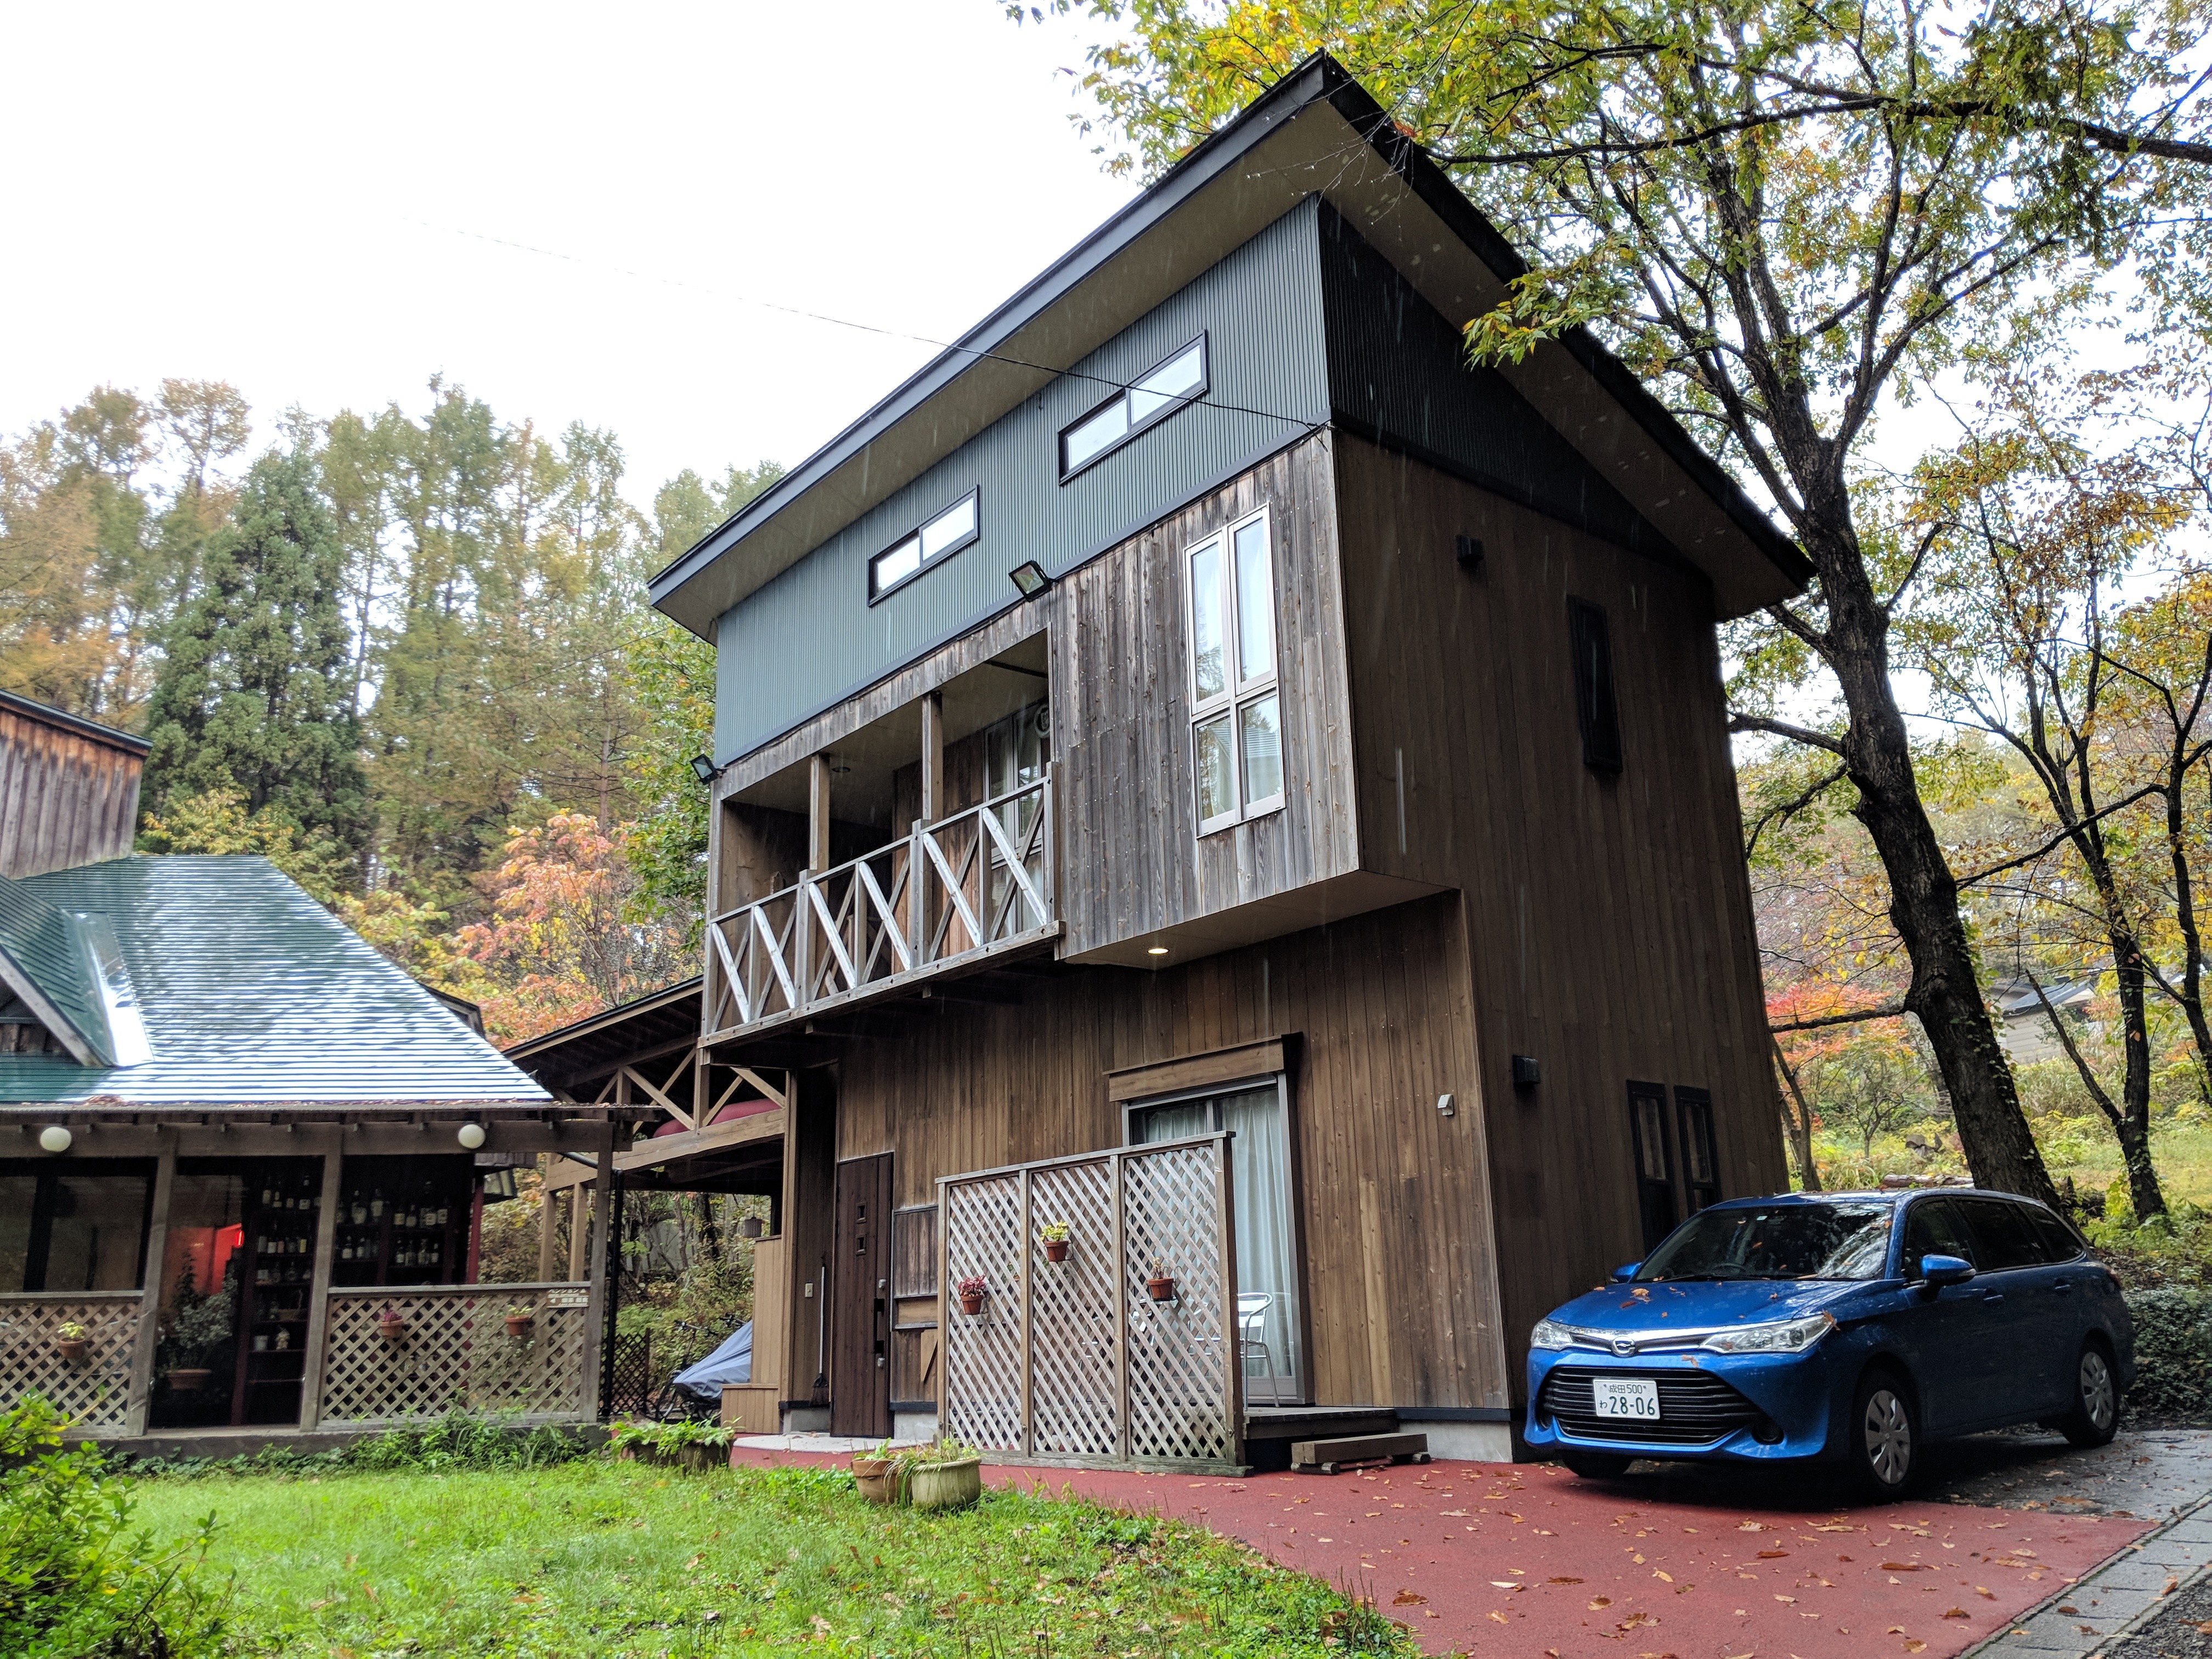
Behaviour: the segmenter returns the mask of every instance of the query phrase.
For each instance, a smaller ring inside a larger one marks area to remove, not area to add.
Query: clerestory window
[[[979,537],[979,491],[972,490],[870,561],[869,592],[870,604],[921,573],[928,565],[974,543]]]
[[[1200,835],[1209,833],[1282,806],[1285,775],[1277,676],[1270,518],[1264,509],[1194,545],[1188,554],[1193,745]]]
[[[1202,396],[1208,390],[1206,337],[1203,333],[1060,433],[1060,478],[1063,483],[1126,441]]]

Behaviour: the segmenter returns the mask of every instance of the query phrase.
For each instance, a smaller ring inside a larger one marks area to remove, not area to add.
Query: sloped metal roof
[[[261,857],[180,855],[118,859],[0,884],[0,947],[13,952],[11,926],[38,945],[26,969],[44,988],[50,975],[58,988],[98,1002],[97,963],[77,970],[54,945],[53,916],[81,924],[94,939],[108,932],[151,1056],[137,1066],[79,1065],[65,1055],[0,1054],[0,1104],[96,1103],[103,1107],[373,1103],[391,1106],[500,1102],[534,1107],[550,1097],[485,1041]]]

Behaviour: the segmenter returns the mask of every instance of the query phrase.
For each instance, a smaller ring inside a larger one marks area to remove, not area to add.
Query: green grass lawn
[[[162,1540],[180,1535],[212,1509],[220,1528],[211,1565],[237,1577],[234,1627],[240,1651],[365,1659],[398,1655],[731,1655],[808,1650],[849,1655],[1115,1656],[1412,1653],[1399,1630],[1333,1588],[1203,1532],[1077,1502],[992,1492],[969,1512],[935,1515],[864,1505],[842,1473],[804,1468],[685,1474],[597,1457],[538,1471],[155,1478],[137,1486],[140,1521]]]

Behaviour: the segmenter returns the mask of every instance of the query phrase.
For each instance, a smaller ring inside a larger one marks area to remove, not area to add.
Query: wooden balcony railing
[[[1020,953],[1056,936],[1052,775],[1045,776],[930,825],[917,825],[908,836],[711,920],[708,933],[707,1039],[772,1027],[882,997],[912,984],[1000,956]]]

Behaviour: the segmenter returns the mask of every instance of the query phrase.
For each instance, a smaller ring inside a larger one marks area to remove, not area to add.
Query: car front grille
[[[1706,1445],[1759,1421],[1764,1413],[1723,1379],[1704,1371],[1662,1371],[1650,1376],[1657,1385],[1661,1415],[1656,1421],[1600,1418],[1595,1409],[1593,1379],[1597,1376],[1620,1377],[1628,1374],[1559,1364],[1549,1372],[1539,1397],[1539,1416],[1553,1420],[1565,1433],[1577,1437],[1648,1444]]]

